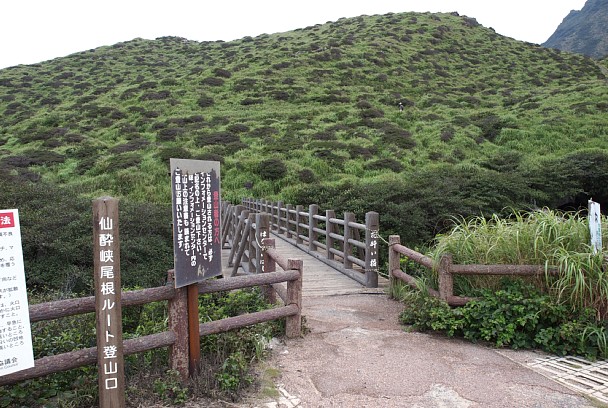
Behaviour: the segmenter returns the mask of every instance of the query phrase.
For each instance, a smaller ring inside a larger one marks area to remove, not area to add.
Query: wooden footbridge
[[[365,224],[356,223],[353,213],[345,213],[343,219],[336,218],[333,211],[328,211],[323,215],[318,214],[318,209],[314,204],[305,212],[301,206],[293,207],[265,201],[243,200],[242,205],[224,204],[222,240],[223,244],[222,257],[223,273],[226,277],[263,272],[262,253],[264,249],[263,241],[267,238],[272,238],[277,252],[287,259],[301,259],[303,263],[302,297],[324,296],[382,292],[388,285],[388,279],[378,275],[378,213],[367,213]]]

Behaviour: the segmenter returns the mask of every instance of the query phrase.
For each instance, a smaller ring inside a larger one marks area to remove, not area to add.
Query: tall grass
[[[590,307],[596,310],[598,319],[604,319],[608,312],[608,280],[606,274],[606,259],[601,251],[594,255],[590,243],[590,236],[587,218],[580,213],[569,213],[544,209],[528,212],[514,211],[510,217],[504,218],[494,215],[489,219],[480,216],[469,219],[456,219],[452,230],[448,233],[437,237],[432,253],[433,258],[438,261],[443,254],[451,253],[455,264],[521,264],[544,265],[546,269],[556,268],[560,271],[557,277],[547,275],[534,282],[558,300],[567,303],[574,311]],[[464,293],[472,291],[474,286],[490,286],[496,283],[495,279],[485,277],[481,278],[459,279],[457,289]],[[606,218],[602,217],[603,231],[608,227]],[[608,240],[604,238],[604,251]]]

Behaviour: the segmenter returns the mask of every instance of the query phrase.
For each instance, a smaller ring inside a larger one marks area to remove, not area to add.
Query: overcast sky
[[[21,64],[31,64],[102,46],[130,40],[138,37],[152,39],[163,36],[177,36],[198,41],[232,40],[267,33],[283,32],[336,20],[345,17],[414,11],[447,12],[456,11],[460,14],[475,18],[484,26],[494,28],[497,33],[520,40],[539,44],[545,42],[571,10],[581,10],[586,0],[365,0],[302,0],[298,1],[282,0],[163,0],[10,0],[2,3],[0,22],[0,68]]]

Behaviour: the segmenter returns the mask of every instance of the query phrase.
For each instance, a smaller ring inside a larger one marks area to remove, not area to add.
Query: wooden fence
[[[276,300],[275,290],[282,299],[284,306],[266,310],[199,324],[199,336],[216,334],[271,320],[286,318],[286,337],[296,337],[301,335],[301,316],[302,260],[283,259],[274,249],[274,240],[268,239],[263,241],[265,250],[262,255],[263,263],[268,266],[263,274],[205,281],[198,284],[198,294],[205,294],[259,286],[263,288],[270,301]],[[186,288],[174,288],[173,271],[169,271],[169,278],[166,286],[122,292],[121,305],[125,307],[145,304],[160,301],[168,301],[168,331],[123,341],[124,354],[129,355],[163,347],[169,347],[170,368],[178,371],[183,380],[189,376],[189,348]],[[37,359],[33,368],[28,369],[0,377],[0,385],[7,385],[22,381],[97,363],[97,347],[93,347]],[[47,321],[69,316],[95,312],[95,296],[55,301],[29,306],[30,322]],[[277,263],[284,270],[276,272]],[[287,282],[286,288],[281,282]]]
[[[256,233],[253,233],[256,215],[268,214],[268,225],[263,217],[257,220],[266,224],[259,226],[259,233],[263,234],[271,232],[367,287],[373,288],[378,287],[378,243],[379,215],[375,212],[366,213],[365,224],[356,222],[354,213],[344,213],[343,218],[336,218],[335,210],[327,210],[321,215],[317,204],[310,205],[306,211],[302,205],[297,206],[264,200],[242,199],[242,205],[230,206],[225,212],[232,222],[226,222],[225,227],[236,226],[234,230],[224,230],[224,241],[245,241],[244,235],[253,234],[249,237],[251,256],[245,257],[251,268],[256,267],[255,261],[256,257],[254,245]],[[238,266],[239,257],[237,256],[234,264]]]
[[[439,290],[427,288],[430,295],[443,299],[452,306],[461,306],[473,299],[454,295],[453,290],[453,275],[473,275],[480,276],[484,275],[505,276],[537,276],[549,274],[554,275],[558,274],[557,269],[548,269],[540,265],[460,265],[452,263],[452,256],[447,254],[442,257],[436,266],[432,259],[400,244],[400,236],[392,235],[389,239],[389,271],[391,279],[398,279],[415,288],[417,287],[416,279],[402,270],[400,263],[402,255],[418,264],[430,269],[437,269]]]

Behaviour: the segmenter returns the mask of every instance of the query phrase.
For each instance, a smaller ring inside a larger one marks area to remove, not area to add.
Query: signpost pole
[[[94,262],[94,275],[95,287],[98,367],[99,403],[99,408],[118,408],[125,407],[125,388],[122,331],[121,300],[120,255],[118,220],[118,200],[110,197],[103,197],[93,201]]]
[[[188,362],[190,376],[195,375],[199,370],[201,362],[199,310],[199,283],[210,278],[222,276],[221,255],[222,246],[220,184],[220,162],[178,159],[170,158],[171,175],[174,251],[175,288],[184,288],[187,292],[188,334]]]
[[[199,324],[198,301],[198,284],[187,285],[188,325],[189,351],[189,369],[191,377],[199,372],[201,357]]]

